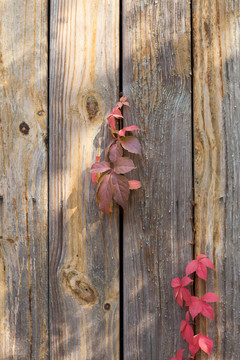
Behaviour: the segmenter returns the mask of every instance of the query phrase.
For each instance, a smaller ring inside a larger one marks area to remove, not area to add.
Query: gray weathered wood
[[[132,107],[132,116],[128,110],[126,124],[136,124],[141,128],[140,139],[142,146],[142,157],[134,156],[134,161],[138,168],[134,177],[142,181],[142,189],[132,194],[128,209],[124,215],[124,348],[126,360],[169,359],[174,356],[178,347],[183,345],[179,331],[180,322],[184,315],[174,299],[171,281],[176,276],[184,276],[184,268],[191,257],[191,246],[186,242],[192,240],[191,217],[192,182],[191,129],[191,93],[190,7],[188,1],[181,0],[169,1],[139,1],[123,0],[123,82],[124,94],[128,94]]]
[[[47,125],[47,0],[31,0],[25,1],[13,0],[1,1],[0,3],[0,106],[1,110],[0,119],[0,315],[0,358],[5,360],[16,359],[22,360],[29,359],[48,359],[48,317],[47,214],[47,154],[46,147]]]
[[[98,360],[119,358],[119,295],[118,212],[116,208],[108,219],[100,215],[95,200],[95,190],[90,177],[90,167],[95,160],[95,156],[100,154],[108,139],[108,130],[105,118],[118,97],[119,17],[119,1],[88,1],[59,0],[51,2],[50,59],[50,214],[50,353],[52,359]]]
[[[240,281],[239,271],[240,255],[240,219],[239,215],[240,197],[240,93],[239,85],[240,81],[239,13],[240,9],[239,1],[222,0],[218,1],[206,0],[202,1],[193,1],[194,67],[194,133],[195,189],[196,207],[195,212],[196,234],[196,254],[205,253],[213,260],[216,268],[216,272],[208,271],[207,287],[200,281],[197,288],[197,294],[201,296],[204,291],[213,291],[223,300],[214,307],[216,312],[215,321],[206,321],[200,316],[197,321],[197,329],[207,334],[215,341],[211,359],[220,360],[226,359],[234,360],[239,358],[240,315],[239,311],[240,305],[239,295]],[[208,359],[203,353],[198,356],[198,359]]]

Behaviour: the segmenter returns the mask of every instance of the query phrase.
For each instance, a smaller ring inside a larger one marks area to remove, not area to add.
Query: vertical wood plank
[[[48,310],[47,219],[48,200],[47,195],[47,152],[46,148],[47,126],[47,0],[28,0],[23,1],[13,0],[0,0],[0,7],[0,106],[1,110],[0,121],[0,311],[1,315],[0,324],[0,359],[48,359]]]
[[[50,267],[50,353],[52,359],[73,359],[82,360],[119,359],[119,299],[118,212],[116,208],[110,217],[106,218],[99,213],[95,200],[95,190],[90,177],[90,167],[95,160],[95,156],[101,153],[108,140],[108,130],[105,118],[118,97],[119,43],[119,1],[56,0],[51,2],[50,59]]]
[[[214,260],[216,272],[208,272],[207,288],[202,282],[198,282],[197,294],[201,296],[205,290],[216,292],[222,301],[215,306],[216,313],[214,322],[198,318],[198,330],[208,334],[214,341],[214,346],[211,358],[216,360],[227,359],[231,360],[239,358],[239,325],[240,321],[239,304],[239,297],[240,279],[239,274],[240,252],[240,221],[239,217],[240,195],[240,96],[240,39],[239,22],[240,2],[228,0],[214,1],[207,0],[199,1],[193,0],[194,71],[194,131],[195,187],[196,209],[195,213],[196,233],[196,254],[205,253]],[[198,359],[208,359],[204,354],[199,354]]]
[[[190,37],[190,6],[188,1],[181,0],[153,1],[140,1],[123,0],[123,82],[124,94],[128,94],[132,107],[132,116],[126,111],[127,124],[137,124],[141,129],[142,157],[133,157],[138,169],[134,177],[142,181],[142,190],[132,194],[128,209],[124,215],[124,348],[126,360],[166,359],[171,358],[179,347],[183,345],[179,331],[180,321],[184,317],[174,299],[171,282],[174,277],[183,276],[186,263],[192,258],[191,247],[187,242],[192,240],[191,217],[192,182],[191,149],[191,60]]]

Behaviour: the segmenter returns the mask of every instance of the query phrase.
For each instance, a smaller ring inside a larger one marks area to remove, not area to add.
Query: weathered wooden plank
[[[78,360],[119,359],[119,299],[118,212],[116,208],[110,218],[104,218],[99,212],[95,202],[95,190],[90,178],[90,166],[101,152],[108,139],[108,130],[105,118],[118,97],[119,19],[119,1],[86,1],[58,0],[51,2],[50,59],[50,208],[50,351],[51,359],[78,359]]]
[[[48,359],[48,311],[47,220],[47,154],[45,140],[47,133],[47,0],[30,0],[26,1],[10,0],[6,1],[2,0],[0,4],[0,16],[1,20],[0,29],[0,105],[1,109],[0,130],[0,258],[0,359]]]
[[[215,308],[216,312],[215,321],[206,321],[201,318],[198,319],[198,329],[207,333],[215,341],[211,359],[227,359],[231,360],[239,358],[239,329],[240,317],[239,308],[240,304],[239,299],[240,278],[239,274],[240,252],[240,224],[239,213],[240,191],[240,92],[239,86],[240,80],[240,46],[239,17],[240,5],[239,1],[224,0],[218,1],[198,1],[193,0],[194,71],[194,132],[195,188],[196,208],[195,212],[196,234],[196,254],[205,253],[215,261],[216,273],[208,273],[207,291],[215,291],[222,300]],[[196,294],[201,295],[206,288],[199,282]],[[198,359],[208,358],[201,354]]]
[[[142,157],[133,157],[138,169],[135,175],[142,183],[142,190],[132,194],[128,209],[124,215],[124,348],[126,360],[166,359],[171,358],[182,343],[179,328],[183,315],[174,300],[171,281],[175,276],[183,276],[186,263],[191,259],[191,246],[187,242],[192,240],[191,218],[191,189],[192,185],[191,146],[191,84],[190,11],[189,2],[184,0],[166,1],[137,1],[123,0],[123,82],[124,94],[128,94],[132,107],[133,115],[126,111],[128,124],[137,124],[141,129]]]

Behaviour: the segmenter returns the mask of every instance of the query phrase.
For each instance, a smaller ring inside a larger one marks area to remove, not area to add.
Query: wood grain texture
[[[48,315],[47,212],[48,205],[47,194],[47,154],[45,140],[47,133],[47,1],[43,0],[34,1],[0,0],[0,104],[1,109],[0,122],[0,311],[1,315],[0,326],[0,358],[5,360],[16,359],[48,359]]]
[[[206,321],[199,317],[198,322],[198,330],[206,332],[215,341],[211,359],[219,360],[224,359],[234,360],[239,358],[240,315],[239,311],[240,303],[239,298],[240,278],[239,274],[240,252],[240,220],[239,216],[240,192],[240,93],[239,85],[240,81],[240,41],[239,21],[240,5],[239,1],[222,0],[218,1],[203,0],[205,1],[193,1],[194,70],[194,130],[195,190],[196,207],[195,212],[196,234],[196,254],[205,253],[214,261],[216,272],[208,272],[207,289],[202,282],[198,282],[197,294],[202,295],[203,291],[214,291],[223,300],[214,307],[216,311],[215,321]],[[207,357],[202,354],[197,359],[206,359]]]
[[[124,94],[128,94],[132,107],[132,114],[126,110],[127,124],[136,124],[141,128],[140,137],[142,148],[142,157],[133,157],[138,169],[133,177],[142,180],[142,189],[132,194],[128,209],[124,215],[124,351],[126,360],[169,359],[176,354],[177,349],[183,345],[179,331],[180,322],[184,315],[174,299],[171,282],[174,277],[183,276],[186,264],[192,257],[192,248],[187,242],[192,240],[191,217],[192,182],[191,149],[191,93],[190,9],[188,1],[179,0],[169,1],[137,1],[123,0],[123,82]]]
[[[100,155],[108,139],[108,129],[105,119],[118,97],[119,19],[119,1],[58,0],[51,3],[50,56],[50,227],[50,352],[51,359],[101,360],[119,359],[119,283],[118,212],[116,208],[110,217],[106,218],[99,213],[95,200],[95,189],[91,182],[90,169],[96,155]]]

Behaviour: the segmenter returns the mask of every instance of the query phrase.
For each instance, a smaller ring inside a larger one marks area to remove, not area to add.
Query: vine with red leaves
[[[188,343],[189,349],[191,356],[184,360],[193,359],[200,348],[203,351],[209,356],[211,352],[213,345],[212,339],[201,333],[194,335],[190,320],[190,314],[193,321],[197,315],[200,314],[209,319],[214,319],[214,309],[207,303],[213,303],[221,300],[215,294],[210,292],[203,295],[201,299],[195,296],[192,296],[186,286],[193,283],[193,279],[188,276],[194,273],[202,280],[206,281],[207,277],[207,268],[210,268],[214,270],[214,264],[203,254],[198,255],[196,260],[192,260],[186,267],[186,276],[181,279],[177,278],[173,278],[171,285],[174,289],[175,299],[182,308],[184,304],[190,309],[186,313],[185,320],[182,320],[180,327],[180,331],[184,340]],[[179,349],[177,353],[177,357],[172,357],[171,360],[182,360],[184,349]]]
[[[141,187],[141,183],[136,180],[128,180],[124,174],[125,174],[136,168],[132,160],[124,155],[123,151],[126,150],[131,153],[141,154],[141,147],[139,142],[133,132],[141,129],[134,125],[117,130],[118,121],[122,121],[123,117],[122,110],[124,106],[130,106],[127,100],[127,96],[122,96],[107,118],[111,135],[111,139],[105,150],[105,161],[100,162],[100,157],[96,156],[96,161],[91,168],[91,177],[94,184],[97,185],[96,194],[96,200],[100,210],[107,216],[112,210],[113,199],[123,208],[125,208],[127,203],[130,191]]]

